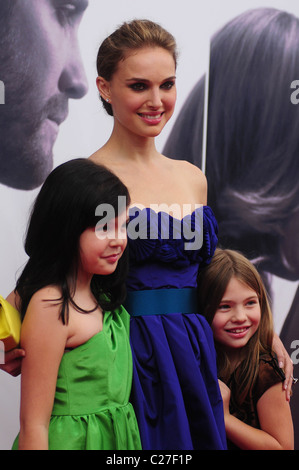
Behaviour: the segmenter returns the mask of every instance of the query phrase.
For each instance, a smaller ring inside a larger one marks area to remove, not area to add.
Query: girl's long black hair
[[[130,202],[129,194],[125,185],[109,170],[85,158],[79,158],[67,162],[59,166],[51,172],[42,187],[35,201],[28,226],[25,243],[25,250],[29,258],[17,282],[16,291],[20,299],[20,311],[23,319],[32,295],[42,288],[51,285],[59,286],[61,290],[61,317],[63,324],[67,323],[70,303],[75,304],[72,300],[80,258],[79,249],[79,237],[85,229],[96,226],[100,219],[96,214],[96,208],[101,204],[107,204],[114,209],[115,216],[117,218],[119,209],[126,209]],[[92,291],[102,309],[111,311],[120,306],[126,295],[125,281],[128,268],[127,250],[125,250],[114,273],[107,275],[94,275],[91,284]],[[119,205],[120,197],[126,201],[125,205]],[[74,305],[79,311],[87,313],[79,307]]]

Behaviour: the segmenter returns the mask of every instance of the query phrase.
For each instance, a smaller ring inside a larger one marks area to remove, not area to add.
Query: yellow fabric
[[[8,351],[18,346],[20,342],[21,320],[19,312],[7,301],[0,295],[0,341],[4,342],[5,351]]]

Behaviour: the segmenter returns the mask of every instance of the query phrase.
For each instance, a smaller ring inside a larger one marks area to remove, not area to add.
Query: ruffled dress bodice
[[[214,253],[217,242],[217,224],[211,209],[205,205],[179,221],[165,212],[156,212],[149,208],[131,210],[128,237],[130,261],[130,271],[127,284],[128,290],[128,311],[131,316],[130,333],[134,367],[132,401],[136,413],[140,431],[143,449],[179,450],[206,449],[225,449],[226,445],[222,401],[217,379],[216,358],[212,333],[208,323],[198,312],[193,298],[185,309],[181,297],[186,292],[195,292],[198,269],[209,263]],[[178,297],[179,302],[173,301],[172,297]],[[167,303],[171,303],[171,309],[167,308]]]
[[[195,287],[198,269],[209,263],[214,253],[218,241],[217,236],[218,227],[212,211],[209,207],[205,206],[199,208],[191,214],[184,217],[180,220],[174,218],[165,212],[156,212],[149,208],[140,210],[133,208],[130,212],[130,221],[128,231],[128,238],[130,258],[130,271],[127,283],[128,290],[150,289]],[[138,229],[134,230],[137,225]]]

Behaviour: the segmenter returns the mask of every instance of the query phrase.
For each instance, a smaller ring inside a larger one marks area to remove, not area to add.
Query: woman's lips
[[[164,112],[159,112],[161,113],[154,113],[156,114],[148,113],[138,113],[142,120],[148,124],[152,125],[156,125],[160,123],[162,119]]]

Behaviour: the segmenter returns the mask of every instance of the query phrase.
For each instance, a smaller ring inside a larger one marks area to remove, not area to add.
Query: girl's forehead
[[[223,298],[233,298],[237,296],[257,296],[257,292],[243,280],[235,276],[232,276],[227,285],[226,289],[224,293]]]

